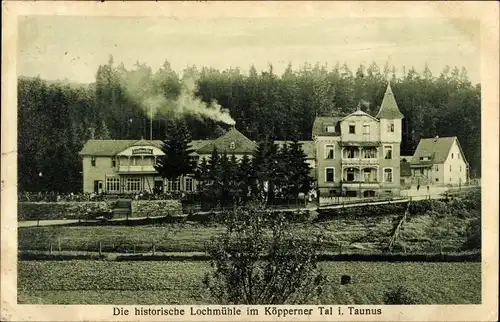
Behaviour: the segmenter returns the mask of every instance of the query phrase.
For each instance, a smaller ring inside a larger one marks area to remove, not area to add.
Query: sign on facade
[[[152,155],[153,153],[153,149],[143,148],[139,148],[137,149],[133,149],[132,152],[133,155],[140,154],[145,154]]]

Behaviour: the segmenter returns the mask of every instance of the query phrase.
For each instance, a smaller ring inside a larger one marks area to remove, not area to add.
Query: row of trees
[[[280,146],[269,140],[260,141],[252,156],[244,155],[239,161],[234,154],[229,155],[225,152],[219,153],[215,147],[210,158],[203,157],[197,166],[197,161],[193,157],[190,145],[191,136],[185,123],[181,122],[170,127],[162,144],[162,150],[165,155],[159,159],[156,169],[161,176],[170,180],[174,180],[181,176],[193,174],[199,183],[198,189],[199,195],[204,204],[211,207],[216,206],[230,206],[242,204],[257,200],[269,203],[296,201],[300,193],[307,193],[312,189],[313,180],[310,167],[306,160],[306,155],[299,141],[293,140]]]
[[[426,66],[420,74],[413,68],[401,72],[386,64],[382,69],[375,63],[352,70],[346,65],[337,64],[333,66],[305,64],[296,70],[291,65],[279,76],[272,67],[259,73],[252,66],[247,75],[235,67],[222,71],[216,69],[188,67],[181,76],[166,63],[154,73],[148,65],[138,63],[130,70],[111,60],[97,70],[95,83],[88,85],[64,83],[50,83],[37,78],[19,78],[18,85],[19,125],[19,188],[26,191],[46,190],[77,191],[81,189],[81,164],[77,155],[84,142],[91,138],[132,139],[149,138],[151,132],[153,139],[163,139],[167,126],[179,119],[185,120],[194,140],[212,138],[225,132],[226,125],[201,116],[172,102],[178,99],[187,83],[194,80],[195,86],[193,95],[207,103],[215,101],[228,110],[242,133],[253,140],[261,141],[267,138],[276,140],[311,139],[311,129],[315,117],[332,115],[354,111],[359,101],[364,102],[363,109],[372,115],[376,114],[389,78],[401,111],[404,115],[401,154],[412,154],[421,137],[458,136],[474,175],[480,176],[480,86],[471,84],[464,69],[445,67],[440,75],[434,77]],[[159,97],[164,98],[151,123],[149,104]]]

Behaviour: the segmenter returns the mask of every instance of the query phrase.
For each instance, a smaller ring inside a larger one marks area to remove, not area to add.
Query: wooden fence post
[[[50,243],[50,247],[49,252],[51,256],[53,252],[53,245],[51,241]]]
[[[61,252],[61,246],[60,239],[58,239],[58,251]]]
[[[99,242],[99,257],[101,257],[102,253],[102,244],[100,240]]]

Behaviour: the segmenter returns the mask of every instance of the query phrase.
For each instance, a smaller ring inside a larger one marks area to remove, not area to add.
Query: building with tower
[[[392,196],[400,195],[400,146],[402,138],[402,123],[403,115],[399,110],[389,83],[377,115],[374,117],[362,111],[360,107],[354,112],[348,115],[332,117],[317,117],[313,126],[312,135],[316,148],[316,168],[317,188],[320,196],[346,196],[359,197]]]

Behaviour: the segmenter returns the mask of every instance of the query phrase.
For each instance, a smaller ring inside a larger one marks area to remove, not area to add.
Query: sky
[[[186,19],[163,17],[24,16],[19,18],[17,73],[23,76],[37,76],[50,80],[65,79],[80,83],[94,82],[98,66],[106,63],[112,54],[116,63],[123,62],[126,68],[130,68],[138,61],[148,64],[155,72],[167,59],[176,71],[180,72],[188,65],[213,67],[222,70],[232,67],[238,67],[246,73],[252,64],[259,70],[266,69],[271,62],[275,71],[280,74],[290,62],[295,69],[305,62],[313,64],[320,62],[332,67],[338,62],[347,64],[354,72],[361,62],[367,66],[374,61],[382,68],[387,61],[401,73],[403,65],[407,70],[412,66],[420,73],[426,63],[436,77],[446,65],[465,67],[472,82],[480,82],[480,47],[479,24],[471,20],[462,20],[411,18],[372,19],[362,18],[323,19],[319,18],[250,18]]]

